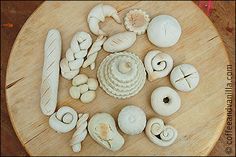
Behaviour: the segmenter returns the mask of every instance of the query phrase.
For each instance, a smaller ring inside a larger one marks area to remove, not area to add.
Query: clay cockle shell
[[[120,112],[118,116],[118,124],[121,130],[125,133],[129,135],[133,135],[140,134],[144,129],[146,125],[146,116],[144,112],[141,108],[138,107],[133,105],[129,105],[129,106],[124,107]]]
[[[181,100],[177,92],[171,88],[169,87],[160,87],[156,89],[152,92],[151,99],[151,105],[154,111],[159,114],[163,116],[168,116],[176,112],[180,108],[181,104]]]
[[[125,50],[132,46],[135,43],[136,39],[136,34],[133,32],[123,32],[116,34],[110,37],[104,42],[103,47],[105,51],[110,52],[117,52]]]
[[[164,121],[158,118],[152,118],[148,120],[147,125],[145,131],[145,132],[147,136],[153,143],[158,145],[164,147],[171,145],[176,139],[178,134],[176,129],[169,125],[164,125]]]
[[[167,76],[169,74],[173,67],[173,60],[171,56],[167,54],[157,50],[153,50],[149,52],[148,52],[146,56],[145,55],[144,63],[146,70],[148,74],[148,79],[149,81],[153,81],[159,78],[161,78]]]
[[[171,82],[174,87],[179,90],[184,92],[188,92],[191,91],[196,88],[199,82],[200,77],[198,72],[194,66],[190,64],[183,64],[176,66],[172,71],[170,77]]]
[[[119,133],[116,128],[115,122],[113,118],[110,114],[106,113],[97,113],[91,118],[88,124],[88,130],[91,137],[98,143],[104,147],[110,150],[115,151],[119,150],[123,145],[124,143],[124,139]]]
[[[175,45],[178,41],[181,35],[181,27],[179,23],[174,17],[167,15],[161,15],[154,17],[149,24],[147,29],[147,33],[149,41],[155,45],[159,47],[169,47]]]
[[[134,32],[138,35],[144,34],[148,26],[150,20],[149,16],[146,12],[141,9],[132,9],[134,10],[130,10],[126,15],[124,19],[124,24],[127,30],[130,31]]]
[[[49,119],[49,126],[56,131],[60,133],[65,133],[70,131],[75,128],[76,124],[78,118],[77,113],[73,108],[66,106],[62,106],[58,111],[51,115],[51,117]]]

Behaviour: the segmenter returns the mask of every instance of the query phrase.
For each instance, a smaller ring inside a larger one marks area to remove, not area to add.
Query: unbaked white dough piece
[[[189,64],[183,64],[176,66],[172,71],[170,76],[170,80],[173,86],[177,89],[184,92],[189,92],[196,88],[199,82],[200,78],[199,74],[195,67],[193,65]]]
[[[146,116],[144,111],[140,108],[136,106],[132,105],[127,105],[129,106],[124,107],[120,112],[118,116],[118,123],[119,127],[122,131],[123,132],[129,135],[136,135],[141,133],[144,129],[146,125]]]
[[[116,151],[120,149],[124,144],[124,139],[117,130],[116,127],[115,122],[113,118],[110,114],[106,113],[97,113],[91,118],[88,124],[88,130],[90,135],[94,140],[105,148],[110,150],[112,151]]]
[[[77,121],[76,130],[74,133],[70,142],[71,147],[72,145],[72,150],[75,152],[80,152],[81,150],[81,142],[86,138],[87,134],[87,121],[89,117],[89,114],[87,113],[83,114],[82,112],[80,115],[79,113],[79,120]]]
[[[59,81],[59,65],[61,54],[61,38],[60,33],[57,29],[52,29],[48,32],[44,47],[44,62],[42,76],[41,91],[40,89],[41,96],[41,100],[40,105],[42,113],[48,116],[53,114],[55,111],[57,104],[58,87]]]
[[[144,66],[142,62],[139,58],[139,57],[132,53],[124,52],[118,52],[120,53],[115,53],[108,56],[103,60],[99,67],[97,74],[98,80],[103,90],[109,95],[119,99],[123,99],[128,98],[135,95],[136,94],[142,89],[145,83],[146,79],[146,74]]]
[[[70,131],[75,128],[77,120],[78,120],[78,116],[76,111],[72,108],[68,106],[63,106],[56,112],[50,116],[49,121],[49,126],[53,129],[59,133],[65,133]]]
[[[124,24],[127,30],[130,31],[134,32],[138,35],[144,34],[145,33],[148,26],[150,20],[149,16],[144,10],[140,9],[133,9],[129,11],[126,15],[124,19]]]
[[[154,111],[159,114],[163,116],[169,116],[178,111],[181,105],[181,101],[180,97],[176,91],[169,87],[158,87],[152,92],[151,99],[151,105]]]
[[[66,57],[62,59],[60,63],[61,73],[64,78],[70,80],[74,78],[80,71],[80,69],[83,64],[85,56],[87,55],[88,49],[91,45],[92,43],[92,39],[90,35],[86,32],[77,32],[73,37],[70,44],[70,48],[67,49],[66,53]]]
[[[169,47],[175,45],[178,41],[181,35],[181,27],[179,23],[174,17],[167,15],[161,15],[154,17],[149,24],[147,29],[147,33],[149,41],[155,45],[159,47]]]
[[[95,69],[95,61],[97,57],[98,53],[102,48],[103,43],[106,41],[106,37],[102,36],[98,36],[98,37],[94,43],[92,45],[87,55],[87,59],[84,62],[82,67],[85,68],[89,66],[90,66],[90,69],[93,70]]]
[[[156,118],[152,118],[148,120],[147,125],[145,131],[145,132],[147,136],[153,143],[163,147],[171,146],[169,145],[173,144],[176,139],[178,135],[177,130],[173,127],[169,125],[165,125],[162,119]]]
[[[89,27],[90,30],[93,34],[98,35],[107,35],[104,31],[99,28],[99,22],[104,22],[106,17],[112,17],[117,23],[121,23],[121,21],[119,17],[116,9],[110,5],[97,4],[94,8],[92,8],[88,15],[87,20]]]
[[[145,57],[144,62],[145,67],[148,74],[148,79],[149,81],[153,81],[159,78],[161,78],[167,76],[169,74],[173,67],[173,60],[171,56],[167,54],[157,50],[152,50],[147,53]]]
[[[133,32],[120,32],[122,33],[118,33],[114,35],[113,35],[107,39],[104,43],[103,47],[105,51],[114,53],[115,52],[119,52],[127,49],[133,45],[135,43],[136,39],[136,34]]]

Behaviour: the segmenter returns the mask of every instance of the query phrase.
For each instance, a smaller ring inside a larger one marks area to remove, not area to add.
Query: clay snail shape
[[[156,88],[152,93],[151,98],[151,105],[154,111],[159,114],[163,116],[169,116],[176,112],[180,108],[181,104],[181,100],[177,92],[171,88],[169,87],[158,87],[160,88]]]
[[[145,131],[145,132],[148,137],[153,143],[158,145],[164,147],[171,145],[176,139],[178,134],[176,129],[171,126],[167,125],[164,125],[164,123],[161,119],[157,118],[152,118],[148,120],[147,125]]]
[[[199,82],[200,77],[198,72],[194,66],[190,64],[183,64],[176,66],[172,71],[170,75],[170,79],[173,86],[177,89],[184,92],[188,92],[191,91],[196,88]]]
[[[146,55],[144,61],[145,68],[148,74],[148,79],[149,81],[153,81],[159,78],[161,78],[167,76],[169,74],[173,67],[173,60],[171,56],[167,54],[157,50],[151,50],[153,51],[149,51]]]
[[[86,113],[84,114],[79,114],[79,120],[77,121],[76,130],[73,135],[71,141],[72,150],[75,152],[80,152],[81,148],[81,142],[86,138],[87,134],[87,122],[89,115],[90,114]]]
[[[73,108],[67,106],[63,106],[56,112],[50,116],[49,121],[49,126],[53,129],[59,133],[65,133],[70,131],[75,128],[76,124],[78,118],[77,113]]]
[[[98,35],[102,35],[106,36],[107,35],[104,31],[99,28],[99,22],[103,22],[105,21],[105,17],[109,17],[111,16],[117,23],[121,23],[121,21],[118,15],[117,10],[113,7],[109,5],[108,5],[99,4],[93,8],[88,15],[87,20],[90,29],[93,34]]]
[[[124,143],[124,139],[119,133],[116,128],[115,122],[113,118],[110,114],[106,113],[97,113],[91,118],[88,124],[88,130],[90,135],[94,140],[105,148],[106,148],[112,151],[116,151],[120,149],[123,145]]]
[[[129,105],[129,106],[124,107],[120,112],[118,116],[118,124],[121,130],[125,133],[129,135],[133,135],[140,134],[144,129],[146,125],[146,117],[145,113],[142,109],[138,107],[133,105]]]

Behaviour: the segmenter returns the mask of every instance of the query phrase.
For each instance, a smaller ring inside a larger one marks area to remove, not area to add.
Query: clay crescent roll
[[[53,114],[55,111],[57,103],[58,84],[59,80],[59,65],[61,54],[61,38],[60,33],[57,29],[52,29],[48,31],[47,37],[45,42],[44,51],[44,61],[42,77],[41,90],[40,89],[41,95],[41,100],[40,105],[42,113],[48,116]]]

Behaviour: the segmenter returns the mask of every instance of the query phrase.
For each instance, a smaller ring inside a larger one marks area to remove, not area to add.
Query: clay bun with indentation
[[[125,22],[124,23],[125,26],[128,31],[131,31],[137,34],[138,35],[144,34],[145,33],[148,26],[150,20],[149,16],[146,12],[141,9],[132,9],[134,10],[130,10],[126,15],[124,19]]]

